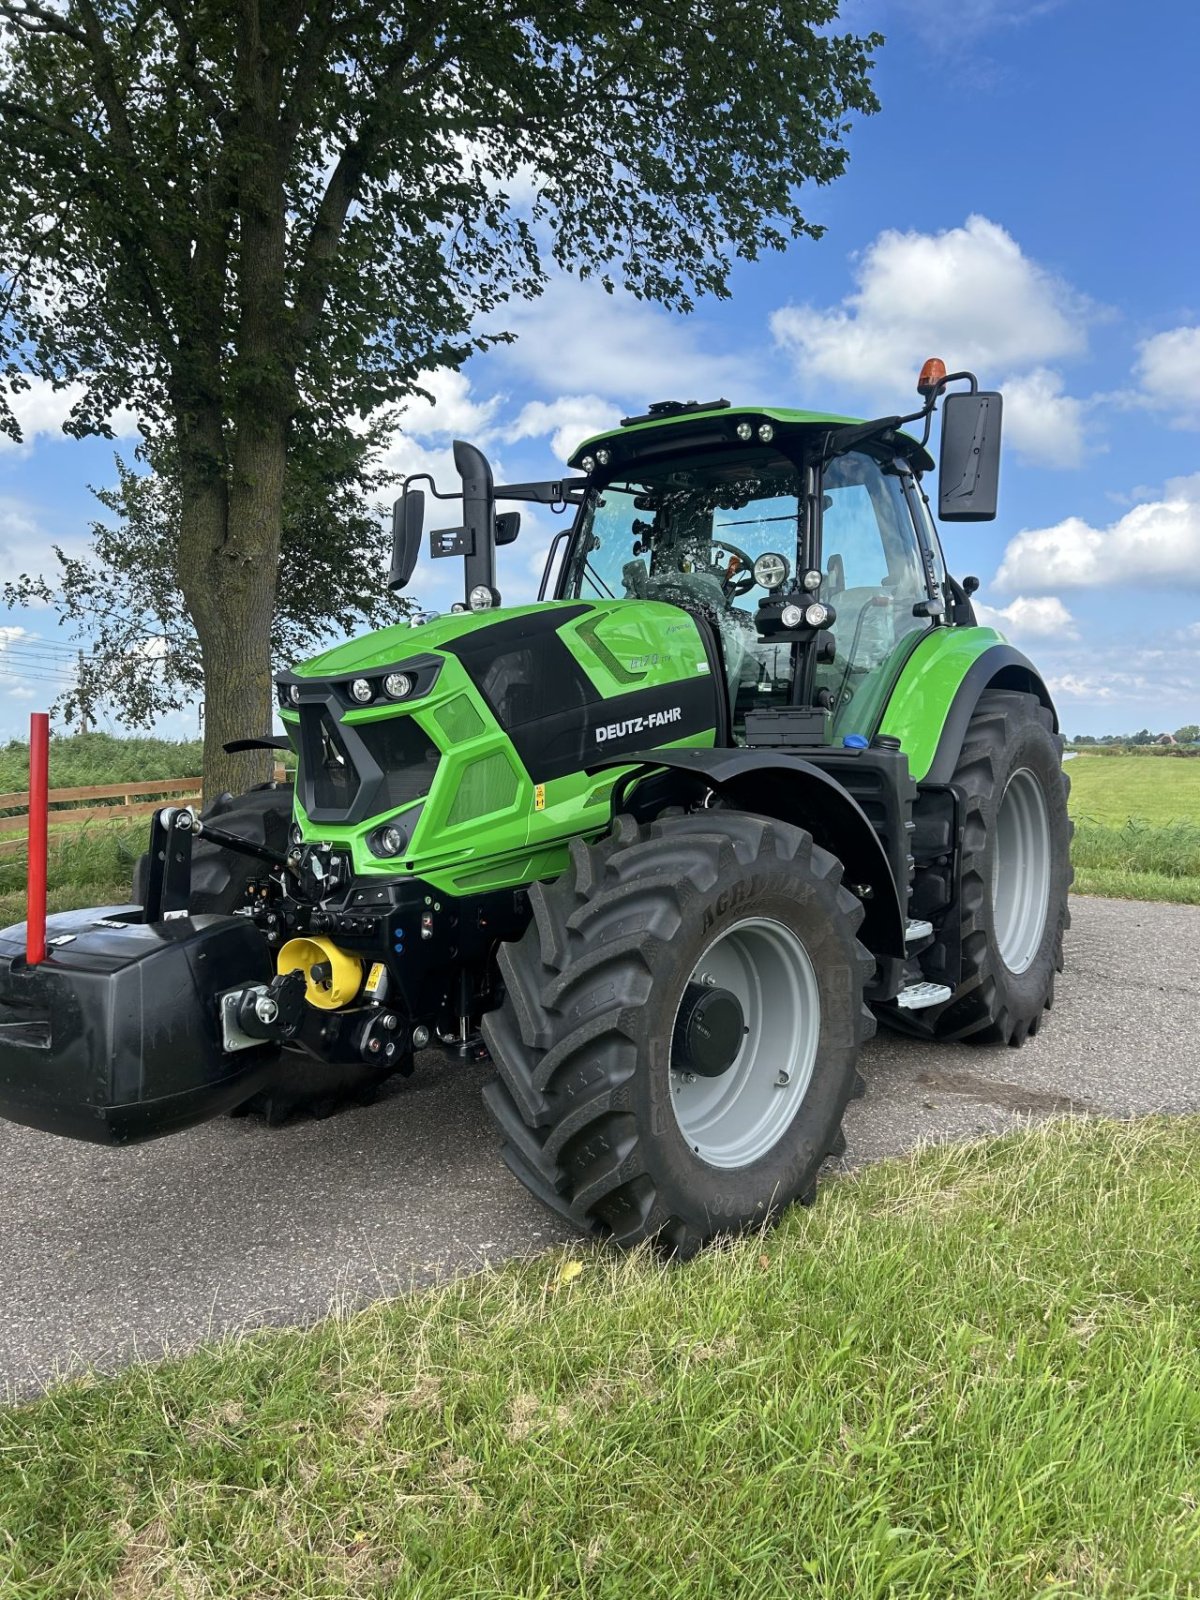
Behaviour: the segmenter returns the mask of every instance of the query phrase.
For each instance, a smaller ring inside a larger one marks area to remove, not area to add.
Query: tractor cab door
[[[906,467],[882,463],[864,452],[851,451],[826,463],[822,478],[822,598],[836,610],[834,657],[817,666],[816,687],[828,691],[835,741],[850,733],[872,734],[897,673],[916,642],[915,636],[934,624],[929,602],[941,599],[935,572],[932,585],[905,488]]]

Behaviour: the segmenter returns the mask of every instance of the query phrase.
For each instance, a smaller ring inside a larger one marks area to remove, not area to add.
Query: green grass
[[[53,912],[94,905],[122,903],[128,899],[134,862],[145,849],[149,832],[149,818],[120,823],[90,822],[75,830],[51,829],[48,845],[48,909]],[[24,858],[0,861],[0,928],[25,920],[26,866]]]
[[[682,1269],[580,1249],[571,1281],[563,1251],[328,1321],[307,1332],[261,1333],[111,1379],[74,1381],[0,1419],[0,1592],[14,1600],[48,1596],[547,1597],[869,1597],[1179,1596],[1200,1594],[1200,1283],[1200,1118],[1053,1124],[988,1144],[931,1150],[828,1184],[815,1210],[794,1210],[778,1233],[708,1253]]]
[[[1072,786],[1070,806],[1076,825],[1073,853],[1076,892],[1122,898],[1200,904],[1200,761],[1143,756],[1079,756],[1066,765]]]

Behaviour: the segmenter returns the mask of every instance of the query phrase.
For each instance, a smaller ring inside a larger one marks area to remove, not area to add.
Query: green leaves
[[[270,354],[290,404],[318,400],[343,415],[403,399],[419,369],[463,359],[479,319],[511,296],[535,293],[551,262],[686,310],[698,293],[724,293],[731,262],[818,232],[799,203],[804,182],[829,183],[843,171],[846,119],[877,109],[868,74],[877,39],[832,34],[838,5],[826,0],[627,7],[613,3],[469,4],[368,6],[357,0],[299,0],[284,9],[70,0],[63,11],[7,0],[0,4],[0,107],[7,127],[0,162],[9,215],[0,251],[9,360],[50,376],[87,374],[92,400],[85,428],[120,399],[148,417],[173,420],[208,387],[259,390],[265,376],[247,345]]]

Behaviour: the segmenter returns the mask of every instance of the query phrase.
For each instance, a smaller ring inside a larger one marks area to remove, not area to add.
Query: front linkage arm
[[[149,870],[144,917],[147,923],[185,915],[188,911],[191,891],[191,860],[193,839],[201,836],[222,847],[266,862],[281,871],[289,871],[291,864],[286,856],[264,845],[227,832],[201,819],[192,807],[164,807],[154,813],[151,826]]]

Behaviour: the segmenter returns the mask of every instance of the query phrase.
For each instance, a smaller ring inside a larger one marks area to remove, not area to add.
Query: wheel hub
[[[687,981],[673,1027],[670,1067],[671,1103],[679,1129],[693,1152],[709,1165],[728,1170],[744,1169],[763,1157],[786,1135],[803,1103],[813,1076],[821,1030],[821,1005],[815,969],[799,936],[776,919],[751,915],[727,927],[701,954]]]
[[[719,1077],[731,1067],[741,1048],[746,1031],[743,1009],[738,997],[727,989],[689,981],[679,1010],[674,1031],[672,1051],[672,1067],[678,1070],[709,1078]]]

